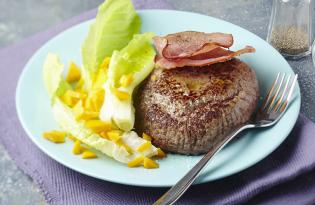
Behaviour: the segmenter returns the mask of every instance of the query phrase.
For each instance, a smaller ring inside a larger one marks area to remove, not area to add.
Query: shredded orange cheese
[[[66,133],[64,132],[56,131],[52,131],[50,132],[45,132],[43,133],[43,137],[48,140],[55,143],[64,143],[65,141]]]
[[[145,151],[145,150],[150,148],[152,144],[150,143],[152,142],[148,141],[140,145],[137,149],[138,152],[141,152]]]
[[[85,126],[93,131],[97,133],[99,133],[103,131],[107,131],[111,130],[111,123],[104,122],[100,120],[88,120],[90,121],[86,121]]]
[[[143,163],[144,168],[151,169],[157,168],[159,167],[158,163],[157,163],[153,160],[149,158],[145,157]]]
[[[68,74],[66,78],[66,81],[70,83],[77,81],[81,78],[81,73],[79,67],[73,62],[71,62],[69,66],[69,69]]]
[[[81,91],[83,87],[84,83],[83,77],[82,79],[81,77],[77,83],[76,82],[75,89],[77,91]]]
[[[140,166],[143,162],[144,158],[143,156],[138,156],[140,157],[137,157],[133,160],[131,161],[127,164],[129,168],[130,167],[136,167]]]
[[[162,158],[163,158],[167,155],[166,154],[161,148],[158,148],[157,151],[157,157]]]
[[[142,136],[142,138],[148,141],[152,141],[152,137],[150,136],[145,133],[143,133]]]
[[[129,93],[122,91],[121,91],[117,89],[113,89],[113,92],[116,97],[120,100],[125,101],[123,100],[128,100],[130,97]]]
[[[130,147],[126,144],[121,145],[124,147],[129,154],[132,154],[133,152],[131,148],[132,147]]]
[[[91,96],[90,99],[91,97],[91,101],[93,108],[97,111],[99,111],[100,110],[102,106],[104,101],[105,91],[102,89],[98,89],[93,91]]]
[[[79,140],[76,140],[73,146],[72,153],[76,155],[77,155],[82,153],[81,144]]]
[[[97,155],[95,153],[88,150],[87,150],[83,152],[82,157],[84,159],[88,159],[97,158]]]
[[[75,137],[72,135],[68,135],[68,138],[74,142],[77,140],[76,137]]]
[[[115,130],[107,132],[107,135],[110,140],[114,142],[116,142],[121,139],[121,136],[119,131],[118,130]]]
[[[100,131],[100,136],[105,139],[109,140],[108,135],[107,137],[107,132],[105,131],[101,132]]]
[[[85,94],[87,93],[70,90],[67,90],[65,94],[61,97],[62,101],[69,106],[72,107],[80,100],[81,100],[85,99],[87,95]]]

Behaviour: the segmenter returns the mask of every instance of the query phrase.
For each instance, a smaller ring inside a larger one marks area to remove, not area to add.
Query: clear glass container
[[[284,57],[293,59],[297,59],[305,56],[311,54],[312,40],[312,30],[311,26],[312,24],[311,11],[312,13],[311,4],[311,0],[274,0],[273,3],[272,12],[268,30],[267,41],[281,53]]]

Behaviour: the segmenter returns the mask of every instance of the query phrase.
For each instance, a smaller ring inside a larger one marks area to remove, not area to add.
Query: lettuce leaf
[[[120,51],[115,51],[111,59],[108,72],[108,77],[114,87],[118,87],[120,79],[123,75],[127,75],[131,73],[136,75],[132,83],[131,87],[135,87],[141,83],[150,73],[154,67],[154,63],[155,51],[151,44],[152,38],[154,37],[154,33],[148,33],[141,34],[135,35],[133,39],[129,43],[129,44]]]
[[[125,48],[120,51],[114,51],[113,55],[112,55],[108,70],[108,78],[104,85],[105,93],[105,98],[104,103],[101,109],[100,116],[101,120],[109,122],[113,122],[121,129],[125,131],[129,131],[133,128],[135,119],[135,111],[133,104],[132,97],[126,100],[119,100],[112,90],[117,89],[126,93],[131,97],[136,86],[138,86],[150,73],[154,67],[154,63],[155,51],[151,43],[153,35],[155,34],[149,33],[135,35],[134,37]],[[127,75],[129,74],[133,75],[133,82],[127,87],[120,87],[120,80],[123,75]]]
[[[130,147],[133,153],[134,154],[130,154],[123,146],[119,146],[113,142],[109,140],[102,138],[99,134],[93,133],[90,129],[86,128],[83,121],[79,122],[75,121],[75,116],[71,108],[68,107],[64,104],[57,98],[55,102],[52,107],[52,110],[55,118],[62,129],[74,136],[79,140],[85,144],[111,157],[120,162],[125,163],[129,162],[138,156],[142,155],[149,157],[153,156],[157,154],[157,148],[152,145],[150,148],[141,153],[136,150],[142,144],[147,142],[144,139],[139,137],[135,131],[125,132],[122,137],[122,141]]]
[[[71,87],[64,79],[62,75],[63,70],[63,66],[60,62],[58,55],[50,53],[48,54],[44,63],[43,74],[43,78],[46,89],[49,95],[52,100],[52,111],[57,122],[63,130],[69,133],[87,145],[123,163],[128,163],[136,157],[142,155],[150,157],[157,154],[157,147],[152,146],[143,153],[138,152],[137,149],[141,144],[146,143],[146,140],[141,138],[134,132],[125,132],[122,137],[123,142],[131,148],[133,154],[131,154],[122,146],[120,146],[109,140],[103,138],[99,135],[95,133],[91,130],[85,127],[84,121],[77,121],[75,117],[73,110],[61,101],[59,97],[63,94],[66,89],[71,89]]]
[[[63,130],[71,134],[84,143],[93,148],[98,150],[107,155],[121,162],[125,163],[130,161],[129,156],[130,154],[126,151],[124,147],[117,146],[114,142],[107,140],[96,134],[91,131],[84,126],[84,122],[78,122],[75,120],[75,116],[71,108],[68,107],[64,104],[58,98],[52,106],[52,110],[56,120]]]
[[[62,96],[65,92],[66,90],[71,89],[71,86],[63,79],[62,75],[64,67],[60,62],[58,55],[51,53],[49,53],[46,57],[43,67],[43,76],[44,84],[49,95],[50,99],[54,99],[55,96]]]
[[[130,0],[107,0],[99,7],[95,22],[91,26],[88,35],[83,43],[81,52],[83,64],[83,73],[84,81],[88,90],[92,85],[93,76],[97,71],[100,65],[105,57],[110,57],[114,50],[119,50],[126,46],[132,38],[134,34],[140,33],[141,22],[140,18],[137,14]]]

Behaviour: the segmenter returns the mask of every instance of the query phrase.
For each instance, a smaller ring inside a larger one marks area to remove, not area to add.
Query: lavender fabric
[[[26,135],[20,124],[15,111],[15,89],[18,78],[26,62],[41,45],[53,36],[65,29],[80,22],[94,17],[95,9],[69,20],[45,32],[41,33],[19,43],[0,50],[0,57],[1,61],[0,68],[1,73],[0,88],[0,140],[12,158],[23,171],[34,179],[43,192],[48,204],[59,205],[75,204],[80,205],[115,204],[150,204],[166,191],[166,188],[146,188],[129,186],[111,183],[86,176],[71,170],[59,164],[47,156],[34,145]],[[297,123],[291,134],[280,147],[265,159],[250,168],[232,176],[216,181],[191,187],[183,197],[179,200],[178,204],[240,204],[244,203],[253,204],[315,204],[315,124],[301,114]],[[137,8],[172,8],[161,0],[139,0],[134,2]]]

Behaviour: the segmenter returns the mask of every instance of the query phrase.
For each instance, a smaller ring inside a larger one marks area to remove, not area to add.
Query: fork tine
[[[280,111],[282,112],[285,111],[291,99],[295,86],[295,83],[296,85],[298,75],[296,73],[295,76],[291,85],[289,92],[285,101],[281,107]]]
[[[276,103],[274,107],[271,111],[276,112],[280,106],[281,105],[284,103],[282,102],[285,96],[288,92],[287,90],[289,89],[290,91],[290,87],[288,87],[289,83],[291,80],[291,75],[289,75],[286,80],[285,86],[283,90],[282,88],[282,93],[280,98],[274,103]]]
[[[280,73],[278,73],[276,78],[273,83],[269,91],[268,92],[267,96],[266,96],[262,105],[262,109],[260,110],[264,110],[265,109],[267,104],[269,103],[270,97],[271,97],[274,90],[275,86],[277,83],[280,76]]]
[[[277,89],[275,93],[272,98],[267,110],[267,112],[270,112],[274,105],[274,103],[278,96],[279,92],[281,88],[286,74],[283,74],[281,78],[280,84],[279,84]]]

